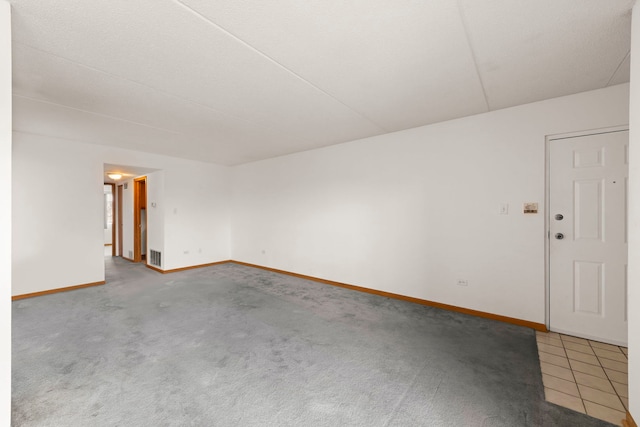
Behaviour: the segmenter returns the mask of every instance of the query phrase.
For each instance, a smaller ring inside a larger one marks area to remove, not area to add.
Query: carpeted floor
[[[609,424],[545,402],[533,330],[362,293],[233,264],[228,264],[164,275],[111,256],[107,261],[107,285],[13,302],[13,426],[521,426],[600,426]]]

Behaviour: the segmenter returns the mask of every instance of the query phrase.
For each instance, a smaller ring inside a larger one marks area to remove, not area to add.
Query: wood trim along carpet
[[[126,256],[121,256],[122,259],[132,262],[136,262],[131,258],[125,257]]]
[[[411,302],[424,305],[475,316],[499,321],[529,328],[544,332],[548,331],[544,324],[494,314],[465,308],[421,299],[383,291],[347,284],[295,273],[263,266],[233,260],[229,262],[270,271],[331,285],[358,291]]]
[[[156,267],[152,266],[148,264],[145,266],[150,269],[160,273],[165,274],[165,271]]]
[[[185,267],[168,270],[163,270],[148,264],[146,265],[148,268],[160,273],[165,274],[183,271],[187,270],[200,268],[212,266],[222,264],[229,263],[234,261],[229,260],[220,261],[211,263],[196,265]]]
[[[436,302],[402,295],[333,281],[300,274],[244,262],[233,260],[226,260],[217,262],[186,267],[169,270],[163,270],[153,266],[147,265],[148,268],[163,274],[171,273],[193,269],[228,263],[234,263],[251,267],[288,275],[321,283],[345,288],[362,292],[415,303],[484,318],[490,319],[547,332],[546,325],[539,323],[524,320],[465,308]]]
[[[84,288],[103,285],[107,282],[101,280],[100,282],[96,282],[66,287],[54,289],[38,292],[19,295],[12,296],[12,301],[28,298],[41,296],[51,294],[69,291]]]
[[[167,270],[163,270],[147,264],[146,267],[162,274],[165,274],[229,263],[234,263],[300,278],[362,292],[434,307],[484,318],[490,319],[547,332],[547,327],[543,324],[529,321],[470,309],[397,294],[333,281],[286,271],[244,262],[231,260],[222,261]],[[105,281],[97,282],[27,294],[12,296],[12,300],[16,300],[84,288],[94,286],[105,285]],[[629,427],[637,427],[629,412],[625,421]]]
[[[626,419],[622,420],[622,426],[625,427],[638,427],[638,426],[631,415],[627,410],[626,415]]]

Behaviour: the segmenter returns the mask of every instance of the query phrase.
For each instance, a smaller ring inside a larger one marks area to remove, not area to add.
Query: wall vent
[[[161,252],[156,250],[150,249],[150,258],[149,263],[154,266],[161,267]]]
[[[129,259],[133,259],[133,251],[129,250],[131,251],[128,251],[128,255]]]

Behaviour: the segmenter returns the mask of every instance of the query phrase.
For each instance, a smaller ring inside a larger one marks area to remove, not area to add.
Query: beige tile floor
[[[550,332],[537,332],[536,336],[546,401],[619,425],[625,417],[628,409],[627,348]]]

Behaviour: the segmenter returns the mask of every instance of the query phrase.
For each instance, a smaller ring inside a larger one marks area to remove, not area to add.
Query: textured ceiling
[[[102,0],[9,0],[13,8],[14,130],[230,165],[262,159],[612,85],[629,82],[630,14],[633,0],[447,0],[432,1],[343,0],[271,0]]]

